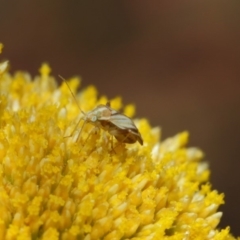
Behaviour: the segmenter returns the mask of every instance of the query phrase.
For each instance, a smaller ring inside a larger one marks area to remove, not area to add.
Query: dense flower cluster
[[[116,239],[174,239],[214,239],[218,240],[227,239],[235,239],[229,235],[229,228],[221,230],[217,229],[222,213],[216,211],[223,202],[223,195],[212,189],[208,182],[209,172],[208,165],[201,161],[203,154],[199,149],[186,147],[188,140],[188,133],[184,132],[160,142],[160,132],[158,128],[152,128],[146,119],[136,119],[135,123],[142,135],[144,142],[143,147],[139,143],[131,144],[118,143],[114,138],[112,147],[112,136],[102,130],[97,129],[93,133],[89,133],[94,126],[86,123],[83,130],[79,136],[82,124],[74,131],[75,126],[81,115],[78,107],[65,83],[59,87],[54,77],[50,76],[50,67],[44,63],[40,70],[40,75],[33,79],[27,72],[18,72],[12,75],[7,71],[7,62],[0,64],[0,210],[1,214],[0,223],[0,239],[12,240],[43,239],[82,239],[86,240],[95,239],[111,240]],[[98,97],[95,87],[90,86],[78,93],[76,89],[80,82],[78,78],[72,78],[67,82],[75,95],[80,108],[87,112],[101,103],[105,104],[108,99],[104,96]],[[116,98],[111,100],[112,107],[118,111],[122,107],[121,98]],[[134,106],[128,105],[122,111],[131,118],[134,113]]]

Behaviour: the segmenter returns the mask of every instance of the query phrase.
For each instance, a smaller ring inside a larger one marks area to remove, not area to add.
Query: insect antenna
[[[86,114],[80,107],[75,97],[75,96],[72,91],[70,87],[65,78],[64,78],[60,75],[58,75],[66,84],[68,88],[71,93],[74,100],[75,100],[76,104],[83,115],[86,116]],[[84,120],[84,122],[76,140],[76,142],[77,142],[84,126],[86,122],[85,119],[81,118],[80,118],[77,123],[72,132],[69,136],[65,136],[64,138],[71,137],[76,130],[79,125],[80,121],[83,120]]]
[[[80,107],[76,99],[76,98],[71,89],[65,78],[64,78],[60,75],[58,75],[66,84],[71,93],[73,97],[73,98],[75,101],[80,111],[85,115],[87,114],[80,108]]]

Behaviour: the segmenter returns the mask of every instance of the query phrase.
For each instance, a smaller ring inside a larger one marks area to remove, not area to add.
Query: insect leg
[[[80,151],[83,149],[87,141],[92,133],[93,132],[99,127],[97,127],[96,126],[92,128],[89,133]],[[85,123],[85,121],[82,127],[83,129],[83,127]],[[82,129],[81,128],[81,130],[82,130]],[[81,131],[80,132],[81,134]]]
[[[125,140],[132,134],[134,133],[130,130],[128,130],[128,132],[125,136],[121,141],[119,140],[117,145],[113,148],[114,153],[115,152],[114,148],[115,150],[120,144],[124,143]]]
[[[77,142],[85,125],[86,121],[84,119],[84,122],[80,130],[77,138],[76,141]],[[81,119],[80,119],[77,125],[80,123]],[[75,129],[76,131],[76,126]]]
[[[72,137],[73,134],[76,130],[79,125],[80,121],[85,119],[81,118],[80,118],[73,130],[69,136],[64,136],[64,138]],[[80,131],[80,133],[85,123],[85,120],[84,123]],[[77,140],[79,138],[79,134],[78,136]]]
[[[111,135],[111,147],[112,151],[116,154],[116,153],[113,146],[113,135]],[[118,146],[118,145],[117,144],[117,146]]]

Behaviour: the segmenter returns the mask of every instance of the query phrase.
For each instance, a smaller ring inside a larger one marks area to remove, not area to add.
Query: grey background
[[[79,74],[83,77],[83,86],[90,84],[96,85],[100,93],[113,97],[117,95],[123,96],[124,103],[134,102],[137,107],[137,117],[148,117],[153,126],[162,126],[163,139],[184,130],[190,130],[190,146],[199,146],[207,154],[205,159],[209,161],[211,170],[211,181],[214,188],[225,193],[226,204],[221,209],[224,213],[220,227],[231,226],[231,232],[240,236],[240,206],[240,176],[239,172],[240,160],[239,154],[240,142],[240,78],[240,28],[240,0],[232,0],[170,1],[152,0],[144,1],[140,0],[104,1],[89,0],[84,1],[34,0],[0,0],[0,41],[6,45],[0,59],[8,58],[11,62],[11,72],[19,69],[30,71],[31,75],[36,75],[40,66],[43,61],[48,61],[53,69],[53,75],[59,74],[68,77]]]

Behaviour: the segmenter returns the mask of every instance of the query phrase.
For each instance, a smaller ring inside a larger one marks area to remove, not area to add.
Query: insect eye
[[[98,119],[97,118],[96,116],[92,116],[91,119],[92,122],[94,122]]]

